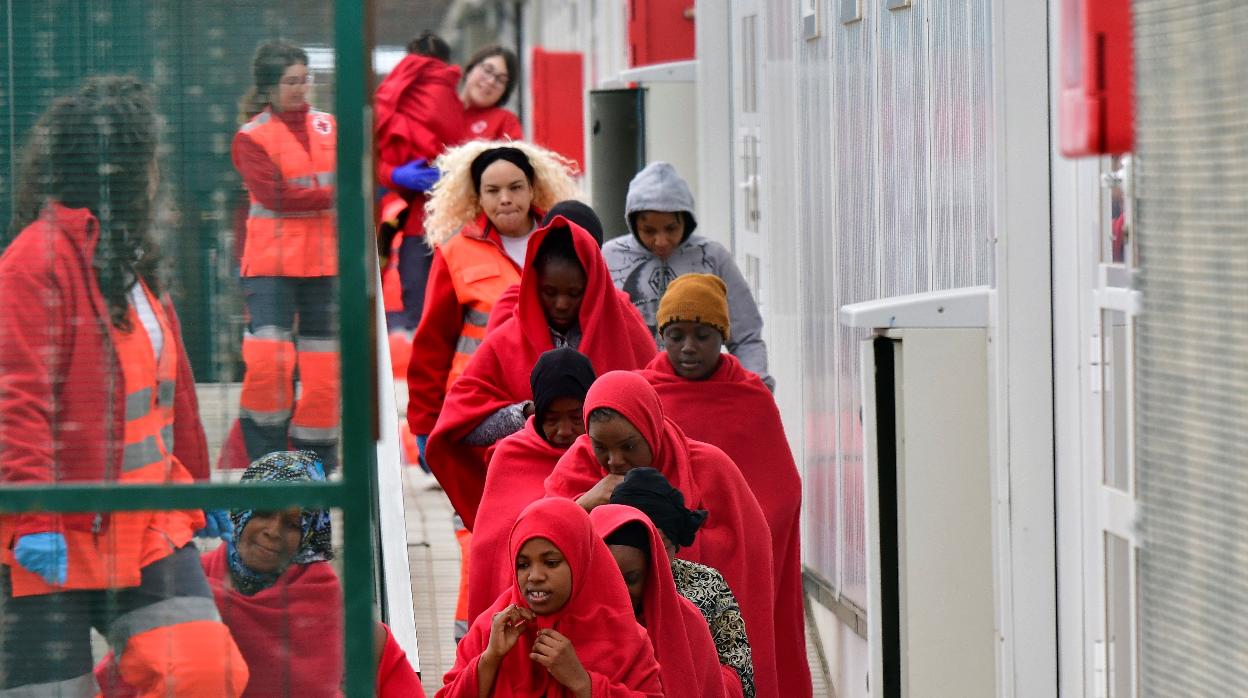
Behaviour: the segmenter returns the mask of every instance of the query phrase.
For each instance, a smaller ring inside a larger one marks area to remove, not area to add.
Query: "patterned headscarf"
[[[280,451],[268,454],[254,461],[246,470],[240,482],[272,482],[325,481],[323,466],[316,453],[308,451]],[[301,519],[302,537],[300,547],[291,561],[292,565],[332,560],[331,519],[328,511],[321,509],[303,509]],[[273,585],[286,569],[267,574],[254,571],[244,565],[235,543],[254,514],[252,509],[235,510],[231,515],[236,536],[228,542],[228,564],[235,589],[245,595],[251,595]]]

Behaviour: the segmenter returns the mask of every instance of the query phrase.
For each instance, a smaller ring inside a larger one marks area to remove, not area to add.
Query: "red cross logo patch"
[[[321,135],[329,135],[332,130],[332,124],[329,118],[324,115],[320,115],[315,117],[312,123],[314,130]]]

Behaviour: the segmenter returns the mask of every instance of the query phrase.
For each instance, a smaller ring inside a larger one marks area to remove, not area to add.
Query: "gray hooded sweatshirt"
[[[774,388],[774,379],[768,374],[767,351],[762,335],[762,318],[746,281],[728,250],[717,242],[693,233],[696,226],[693,197],[685,180],[667,162],[652,162],[632,179],[626,199],[626,219],[631,235],[617,237],[605,243],[602,250],[615,285],[627,293],[656,337],[656,345],[662,346],[656,322],[659,301],[673,279],[687,273],[709,273],[720,277],[727,287],[731,328],[727,349],[740,360],[744,367],[760,376],[769,388]],[[677,249],[665,260],[658,258],[641,243],[635,228],[635,214],[643,211],[682,212],[685,220],[685,238]]]

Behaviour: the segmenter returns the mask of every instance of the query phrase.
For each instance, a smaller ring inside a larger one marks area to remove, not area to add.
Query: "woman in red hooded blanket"
[[[559,216],[533,234],[529,243],[516,314],[487,336],[450,390],[426,449],[426,460],[469,530],[473,529],[485,482],[485,448],[521,429],[532,410],[532,391],[528,377],[542,352],[565,345],[585,355],[597,371],[640,369],[653,355],[653,339],[629,304],[617,294],[597,244],[587,231]]]
[[[608,503],[612,492],[631,468],[655,467],[683,494],[690,507],[710,512],[695,542],[680,551],[683,558],[708,565],[720,571],[739,600],[752,646],[757,696],[781,696],[777,687],[770,534],[763,512],[736,465],[717,447],[687,438],[676,424],[665,417],[658,395],[642,376],[633,372],[616,371],[602,375],[589,390],[583,409],[587,417],[587,431],[563,456],[546,482],[546,494],[574,499],[586,510]]]
[[[721,447],[739,468],[763,510],[771,532],[774,559],[776,659],[781,692],[786,696],[811,696],[812,687],[805,651],[803,591],[801,573],[800,520],[802,485],[773,395],[757,375],[743,367],[736,357],[720,351],[730,332],[727,290],[723,280],[711,274],[686,274],[672,281],[660,302],[656,320],[666,348],[641,373],[658,394],[666,414],[691,437]],[[740,415],[750,415],[750,428],[739,428]]]
[[[627,586],[637,620],[647,629],[661,668],[661,677],[665,693],[670,696],[715,698],[743,696],[741,682],[733,670],[721,665],[707,622],[696,606],[677,592],[665,546],[657,530],[645,514],[632,507],[614,504],[595,507],[590,517],[595,529],[607,545]]]
[[[582,407],[586,394],[595,377],[592,365],[585,356],[567,346],[545,352],[539,358],[531,374],[534,414],[520,431],[501,440],[491,452],[478,519],[472,537],[467,618],[474,618],[510,586],[515,562],[507,556],[507,538],[518,514],[530,503],[544,496],[544,481],[552,472],[559,458],[584,431]]]
[[[509,556],[514,562],[513,585],[475,620],[467,636],[458,644],[455,665],[444,677],[444,685],[436,695],[443,698],[477,698],[482,697],[611,698],[664,696],[659,668],[647,633],[634,619],[628,593],[613,559],[583,509],[564,499],[543,499],[532,503],[521,513],[510,533]]]

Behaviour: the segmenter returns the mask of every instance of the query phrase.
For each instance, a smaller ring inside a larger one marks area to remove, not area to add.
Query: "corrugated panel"
[[[798,45],[796,74],[766,72],[764,100],[769,116],[762,134],[768,179],[762,209],[770,256],[768,334],[772,365],[800,367],[801,392],[796,395],[783,383],[778,398],[792,437],[799,440],[805,483],[805,561],[856,604],[866,608],[866,578],[858,342],[863,334],[840,327],[837,310],[844,304],[899,294],[993,282],[990,212],[991,76],[988,3],[959,0],[888,12],[883,3],[863,2],[864,20],[844,26],[825,8],[822,38],[807,42],[797,35],[791,2],[769,2],[767,62],[789,63],[788,54],[770,44],[787,40]],[[771,322],[782,306],[801,309],[800,343],[794,343],[790,325]],[[796,139],[780,131],[793,125],[784,118],[794,102],[798,107]],[[796,219],[786,210],[796,192]],[[797,85],[795,102],[791,100],[788,84]],[[790,222],[795,222],[798,235],[787,235]]]
[[[1141,695],[1248,695],[1248,536],[1244,535],[1248,512],[1248,398],[1248,199],[1244,186],[1248,173],[1248,69],[1244,61],[1243,38],[1248,32],[1248,5],[1235,1],[1137,0],[1134,6],[1136,39],[1139,232],[1143,301],[1137,341],[1136,419],[1138,494],[1143,511],[1139,578]]]

